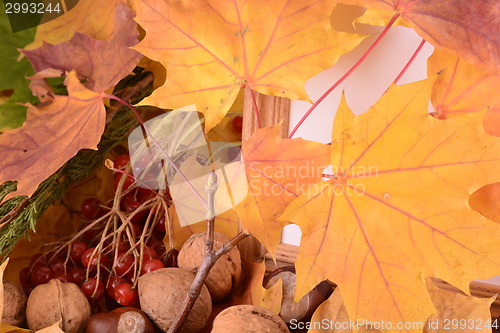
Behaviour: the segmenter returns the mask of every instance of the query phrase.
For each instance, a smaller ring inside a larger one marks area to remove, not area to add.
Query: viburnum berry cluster
[[[71,282],[78,285],[93,306],[93,312],[99,312],[102,306],[101,299],[106,298],[106,308],[113,308],[119,305],[140,307],[137,289],[137,277],[161,268],[176,266],[177,251],[173,248],[166,250],[163,241],[166,232],[165,221],[166,217],[165,212],[171,203],[167,190],[157,190],[138,187],[133,177],[129,173],[131,168],[129,154],[116,156],[113,161],[115,196],[111,202],[102,203],[99,199],[92,197],[83,200],[80,207],[81,227],[76,234],[55,244],[47,244],[46,252],[33,255],[28,266],[20,270],[20,280],[28,295],[36,286],[47,283],[53,279],[57,279],[64,283]]]

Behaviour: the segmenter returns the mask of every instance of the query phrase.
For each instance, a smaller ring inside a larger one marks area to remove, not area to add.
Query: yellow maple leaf
[[[465,291],[471,280],[488,278],[497,274],[500,269],[499,251],[500,227],[469,208],[468,195],[485,184],[499,180],[500,144],[498,138],[487,135],[481,127],[482,112],[442,120],[434,118],[426,113],[432,85],[432,79],[400,86],[393,86],[368,112],[357,117],[353,115],[343,100],[335,118],[331,144],[332,179],[318,184],[289,205],[280,220],[299,224],[303,233],[300,251],[296,262],[298,299],[326,277],[339,285],[350,317],[354,320],[360,318],[374,321],[399,322],[423,322],[435,311],[424,282],[426,277],[438,277]]]
[[[493,135],[500,136],[500,116],[494,117],[494,114],[500,112],[500,94],[498,94],[498,88],[500,85],[500,76],[491,75],[477,67],[472,65],[456,56],[437,49],[434,52],[428,60],[428,74],[432,75],[439,72],[440,73],[434,85],[432,95],[432,102],[437,116],[444,118],[459,115],[465,113],[474,112],[487,110],[483,123],[486,131]]]
[[[227,1],[223,0],[216,1],[198,0],[180,2],[175,0],[139,0],[137,4],[137,21],[146,31],[145,39],[134,48],[150,58],[161,62],[167,70],[168,75],[166,83],[141,102],[142,105],[152,105],[164,108],[179,108],[191,103],[196,104],[198,111],[205,113],[207,133],[222,119],[235,100],[241,87],[249,87],[262,93],[286,97],[293,99],[309,100],[303,85],[306,80],[335,63],[339,56],[350,51],[362,38],[351,34],[336,32],[330,27],[330,16],[336,1],[322,0]]]

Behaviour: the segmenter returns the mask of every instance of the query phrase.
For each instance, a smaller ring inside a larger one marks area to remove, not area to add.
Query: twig
[[[249,232],[245,230],[240,233],[216,251],[213,249],[214,237],[214,222],[215,218],[214,205],[214,197],[218,186],[216,173],[212,172],[209,176],[206,187],[207,195],[207,230],[205,240],[205,254],[202,262],[184,300],[180,310],[175,321],[169,329],[167,333],[175,333],[179,331],[190,312],[199,295],[205,281],[211,269],[220,257],[232,250],[240,241],[249,236]]]
[[[29,199],[30,198],[26,197],[21,201],[22,202],[4,216],[0,218],[0,230],[11,221],[27,206],[29,202]]]

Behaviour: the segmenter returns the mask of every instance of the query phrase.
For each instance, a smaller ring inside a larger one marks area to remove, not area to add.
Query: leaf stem
[[[399,81],[404,74],[411,65],[421,50],[425,44],[425,39],[422,39],[420,43],[415,51],[411,57],[398,75],[393,82],[395,84]]]
[[[352,73],[368,56],[379,43],[387,33],[391,27],[400,15],[400,13],[395,13],[384,29],[373,43],[365,52],[357,62],[337,81],[316,101],[309,109],[299,121],[289,135],[288,138],[292,138],[298,129],[311,113],[334,89],[348,77],[352,74]]]
[[[207,209],[207,202],[198,192],[180,169],[175,164],[171,158],[161,147],[152,134],[144,122],[135,108],[129,103],[116,96],[110,94],[106,94],[103,96],[117,101],[128,107],[134,114],[149,137],[153,143],[159,150],[162,154],[169,162],[171,165],[179,174],[187,184],[203,206]]]

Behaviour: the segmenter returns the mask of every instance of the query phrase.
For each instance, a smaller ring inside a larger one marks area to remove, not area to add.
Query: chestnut
[[[155,327],[142,310],[132,307],[121,307],[107,313],[98,313],[91,316],[87,324],[85,333],[100,333],[104,332],[109,333],[155,333]]]

